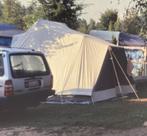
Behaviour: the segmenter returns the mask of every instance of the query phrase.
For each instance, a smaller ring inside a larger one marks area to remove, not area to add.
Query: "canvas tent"
[[[65,25],[60,23],[44,20],[40,20],[34,24],[30,29],[23,34],[16,36],[13,41],[12,47],[25,48],[30,48],[44,52],[46,56],[48,62],[51,68],[54,78],[54,83],[53,87],[56,91],[57,94],[64,95],[84,95],[91,96],[93,101],[99,101],[104,100],[115,97],[120,93],[125,94],[133,91],[132,90],[126,79],[127,74],[126,73],[127,62],[125,54],[124,49],[115,47],[109,45],[111,44],[97,38],[92,37],[92,36],[79,33],[70,29]],[[120,64],[120,66],[114,58],[115,55]],[[123,72],[120,67],[121,65]]]

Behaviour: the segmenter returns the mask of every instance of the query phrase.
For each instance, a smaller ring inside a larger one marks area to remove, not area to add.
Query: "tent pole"
[[[118,85],[121,96],[123,97],[122,89],[120,83],[118,76],[118,75],[114,62],[112,54],[110,48],[109,50],[112,61],[112,63],[114,71]]]
[[[127,76],[123,69],[118,60],[113,52],[111,52],[113,57],[114,57],[119,66],[125,77],[128,82],[134,93],[137,98],[137,99],[141,100],[140,99],[133,86]]]

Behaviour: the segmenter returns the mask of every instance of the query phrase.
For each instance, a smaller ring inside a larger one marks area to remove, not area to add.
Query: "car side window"
[[[3,76],[4,74],[4,70],[3,57],[1,53],[0,56],[0,76]]]

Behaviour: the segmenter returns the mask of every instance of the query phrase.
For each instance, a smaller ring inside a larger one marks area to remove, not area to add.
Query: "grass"
[[[45,104],[41,105],[37,108],[33,108],[26,111],[27,112],[19,113],[0,113],[0,128],[9,127],[25,126],[30,127],[34,127],[39,130],[44,129],[50,127],[72,127],[76,126],[85,127],[85,126],[92,127],[101,127],[113,129],[126,129],[138,127],[142,126],[145,121],[147,121],[147,102],[135,102],[129,101],[130,97],[126,99],[122,99],[112,100],[110,101],[87,105],[59,105]],[[147,95],[147,91],[144,89],[138,92],[141,98],[145,97],[146,99]]]

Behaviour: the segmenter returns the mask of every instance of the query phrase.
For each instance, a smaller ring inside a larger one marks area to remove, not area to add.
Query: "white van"
[[[54,91],[52,90],[53,82],[53,77],[47,62],[44,56],[41,52],[31,50],[10,48],[0,48],[0,108],[6,107],[15,108],[24,108],[28,106],[33,106],[37,105],[41,102],[39,101],[44,101],[48,96],[54,94]]]

